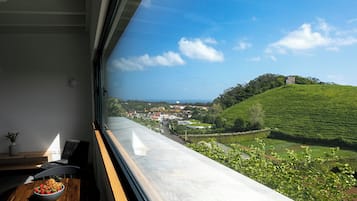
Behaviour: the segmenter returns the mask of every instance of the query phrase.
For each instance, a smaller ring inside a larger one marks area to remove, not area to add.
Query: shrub
[[[328,169],[326,164],[337,159],[336,153],[337,149],[331,149],[331,153],[326,154],[326,157],[322,157],[314,158],[308,146],[304,146],[304,154],[300,157],[292,150],[288,150],[288,159],[284,159],[275,153],[268,155],[263,141],[257,139],[258,145],[252,146],[248,149],[242,149],[240,146],[232,144],[232,150],[227,153],[217,146],[216,141],[202,142],[193,144],[189,144],[189,147],[223,164],[256,180],[297,201],[314,200],[332,201],[339,200],[352,200],[351,196],[345,192],[356,185],[356,180],[353,176],[354,173],[349,165],[345,163],[337,163],[336,167],[338,171],[332,171]],[[242,159],[243,152],[249,155],[249,159]]]

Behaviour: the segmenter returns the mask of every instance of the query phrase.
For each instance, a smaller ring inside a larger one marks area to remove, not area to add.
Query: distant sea
[[[176,100],[172,99],[146,99],[142,101],[153,102],[164,102],[172,104],[179,103],[187,104],[188,103],[211,103],[212,101],[213,100],[203,99],[174,99]]]

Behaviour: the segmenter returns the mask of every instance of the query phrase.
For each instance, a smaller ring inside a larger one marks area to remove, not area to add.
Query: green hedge
[[[268,138],[284,140],[300,143],[304,144],[313,145],[329,146],[334,147],[340,147],[340,148],[352,150],[357,151],[357,143],[354,142],[343,138],[342,137],[334,138],[328,138],[316,137],[318,138],[308,137],[296,134],[294,135],[278,130],[272,130],[268,136]]]
[[[244,134],[239,134],[225,135],[209,136],[211,135],[203,136],[189,136],[189,141],[192,142],[206,141],[210,139],[213,139],[218,142],[228,145],[230,144],[242,142],[242,141],[253,140],[256,138],[264,138],[268,136],[270,132],[270,130],[267,130],[263,131],[258,131],[254,133]]]

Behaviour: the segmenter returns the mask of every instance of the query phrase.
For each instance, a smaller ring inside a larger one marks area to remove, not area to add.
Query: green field
[[[201,122],[197,120],[192,119],[188,120],[191,122],[190,126],[198,126],[207,127],[207,128],[211,126],[212,126],[212,124],[204,123]]]
[[[324,139],[333,139],[340,138],[352,143],[357,143],[357,87],[334,85],[287,85],[287,86],[276,88],[250,98],[225,110],[220,116],[225,119],[228,126],[233,126],[235,119],[240,118],[246,120],[248,119],[248,111],[251,106],[257,103],[261,104],[265,113],[264,121],[266,127],[273,128],[277,128],[286,133],[293,135],[303,136],[307,138]]]

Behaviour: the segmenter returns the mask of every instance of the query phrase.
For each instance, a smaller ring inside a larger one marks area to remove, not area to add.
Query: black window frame
[[[105,87],[106,60],[113,49],[107,48],[105,47],[109,40],[114,40],[109,38],[110,32],[118,26],[126,27],[129,21],[126,21],[115,24],[115,17],[120,14],[119,8],[123,5],[125,11],[127,4],[133,11],[128,15],[133,15],[141,1],[142,0],[130,0],[126,1],[120,0],[109,0],[108,9],[105,18],[103,27],[97,49],[94,54],[93,61],[93,80],[94,102],[94,115],[96,128],[100,131],[111,158],[126,194],[128,200],[137,200],[144,201],[149,200],[140,186],[121,154],[115,147],[113,143],[107,135],[107,130],[108,128],[105,123],[105,114],[106,110],[105,104],[105,100],[107,96],[107,90]],[[118,33],[117,35],[116,41],[111,41],[111,43],[117,43],[122,33]],[[123,29],[116,31],[121,32],[125,30]]]

